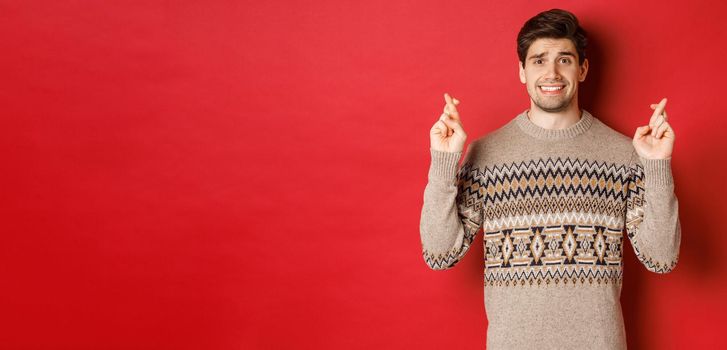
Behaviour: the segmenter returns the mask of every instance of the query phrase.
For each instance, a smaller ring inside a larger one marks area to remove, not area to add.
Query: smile
[[[545,86],[541,85],[540,87],[539,85],[540,90],[546,94],[558,94],[563,90],[564,86],[561,85],[557,86]]]

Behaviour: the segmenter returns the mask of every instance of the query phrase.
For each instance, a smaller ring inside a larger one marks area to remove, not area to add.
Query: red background
[[[725,6],[722,2],[604,1],[496,1],[484,2],[342,1],[0,1],[0,147],[2,189],[0,263],[0,348],[137,349],[481,349],[485,343],[481,235],[459,267],[445,272],[429,270],[422,259],[418,226],[429,161],[429,129],[442,111],[444,91],[456,96],[470,141],[502,125],[529,106],[529,97],[517,78],[516,34],[527,18],[555,6],[575,12],[590,35],[590,72],[582,88],[581,106],[612,127],[630,136],[651,114],[650,104],[668,97],[667,110],[676,135],[673,165],[683,233],[680,262],[672,274],[658,275],[644,270],[627,243],[623,303],[630,349],[675,349],[725,346],[727,275],[724,253],[727,239],[718,221],[725,217],[725,95]]]

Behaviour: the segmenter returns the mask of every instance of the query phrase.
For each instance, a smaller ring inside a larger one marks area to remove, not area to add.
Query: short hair
[[[579,24],[578,20],[574,14],[565,10],[555,8],[540,13],[526,21],[517,36],[517,52],[520,62],[525,66],[527,53],[529,48],[534,41],[540,38],[547,38],[558,39],[565,38],[569,39],[574,43],[578,56],[579,65],[582,65],[586,57],[586,48],[588,44],[587,33]]]

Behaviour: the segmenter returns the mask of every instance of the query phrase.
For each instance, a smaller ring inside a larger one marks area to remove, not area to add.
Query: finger
[[[440,125],[441,131],[439,134],[443,135],[444,137],[448,137],[452,135],[454,131],[453,130],[452,128],[447,125],[448,120],[446,119],[436,122]]]
[[[663,123],[661,125],[657,127],[654,133],[655,137],[655,138],[659,139],[662,135],[665,130],[668,126]]]
[[[445,123],[449,120],[445,115],[445,117],[440,119],[438,122],[442,127],[443,129],[443,134],[448,135],[449,135],[450,131],[451,128]]]
[[[666,109],[665,108],[662,114],[660,119],[659,117],[658,120],[662,120],[662,119],[663,117],[663,122],[664,121],[668,120],[668,117]],[[652,104],[651,107],[653,109],[655,108],[656,104]],[[656,127],[658,128],[658,124]],[[659,124],[661,123],[656,123]]]
[[[657,138],[660,138],[666,135],[671,129],[671,127],[669,123],[665,122],[659,127],[659,129],[657,133]]]
[[[443,114],[445,115],[445,119],[455,120],[459,120],[459,115],[457,111],[452,109],[452,105],[448,104],[444,106],[444,110]]]
[[[642,137],[647,134],[650,130],[650,126],[649,125],[645,125],[637,128],[634,135],[634,138],[638,138]]]
[[[667,100],[666,98],[663,98],[656,107],[650,119],[649,124],[651,127],[652,131],[652,135],[656,136],[655,135],[656,127],[658,126],[657,124],[657,120],[659,116],[663,111],[665,107]]]
[[[657,104],[653,104],[654,108],[653,107],[654,111],[652,113],[649,124],[653,127],[653,123],[656,119],[657,116],[661,114],[666,103],[666,98],[664,98]]]
[[[449,106],[451,99],[450,95],[448,93],[444,93],[445,104],[443,108],[443,112],[444,120],[449,118],[452,112]]]
[[[448,128],[445,123],[441,120],[438,120],[434,125],[432,129],[432,132],[436,135],[447,135],[448,131],[447,132]]]
[[[665,119],[663,115],[661,113],[656,119],[652,128],[654,131],[654,135],[655,133],[655,132],[665,121]]]
[[[656,109],[653,114],[654,117],[662,113],[663,109],[664,109],[667,102],[667,98],[663,98],[656,106]]]
[[[664,116],[661,114],[657,116],[655,120],[651,126],[651,135],[655,137],[656,137],[658,131],[660,126],[665,122]]]
[[[675,135],[674,130],[671,125],[667,123],[667,127],[662,136],[665,137],[673,139],[675,139]]]
[[[449,103],[445,106],[448,108],[450,116],[455,119],[459,119],[459,114],[454,103]]]
[[[448,104],[445,104],[443,108],[443,112],[441,116],[440,115],[440,119],[444,120],[445,119],[450,119],[452,118],[452,114]]]
[[[445,120],[444,122],[453,132],[460,133],[464,133],[461,123],[457,120],[449,119],[450,120]]]
[[[440,135],[441,133],[441,127],[439,124],[440,121],[437,121],[437,122],[433,124],[430,130],[430,135]]]
[[[459,119],[459,115],[455,105],[459,103],[459,101],[451,96],[447,93],[445,93],[446,108],[450,115],[452,115],[454,118]]]
[[[444,119],[442,122],[446,125],[446,129],[445,136],[450,137],[454,132],[453,128],[452,128],[450,123],[451,121],[451,119]]]

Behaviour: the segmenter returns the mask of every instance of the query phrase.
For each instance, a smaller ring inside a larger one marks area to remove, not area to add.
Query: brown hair
[[[527,52],[531,44],[536,40],[540,38],[551,38],[555,39],[566,38],[571,40],[574,44],[578,55],[579,65],[582,65],[583,61],[586,57],[586,48],[588,43],[586,30],[579,26],[578,20],[575,15],[568,11],[557,8],[542,12],[531,18],[525,23],[519,32],[517,38],[517,52],[520,62],[525,66]]]

